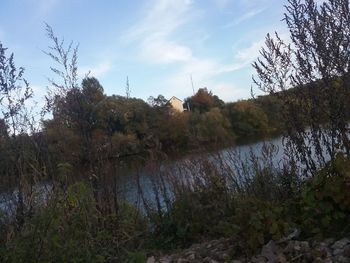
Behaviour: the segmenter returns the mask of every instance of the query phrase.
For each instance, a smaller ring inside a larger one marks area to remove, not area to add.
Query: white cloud
[[[185,63],[177,74],[176,78],[183,78],[179,76],[184,76],[187,78],[188,75],[191,74],[198,79],[208,81],[212,78],[222,74],[233,72],[237,71],[251,65],[250,64],[259,56],[259,51],[263,45],[264,40],[261,40],[254,42],[247,48],[240,49],[236,54],[233,59],[232,63],[221,63],[213,59],[207,59],[193,58]]]
[[[195,91],[200,88],[207,87],[226,100],[233,98],[233,94],[235,93],[235,88],[233,85],[225,83],[218,83],[212,80],[218,76],[227,73],[232,73],[241,69],[243,66],[242,64],[238,63],[227,64],[221,63],[212,59],[206,59],[192,58],[191,60],[183,64],[183,66],[173,75],[167,78],[163,86],[170,88],[164,93],[170,96],[172,95],[176,95],[180,97],[186,97],[192,93],[191,75],[192,77]],[[230,92],[229,87],[233,89]]]
[[[250,19],[256,16],[261,13],[266,9],[264,8],[260,8],[262,9],[254,9],[247,12],[242,15],[236,19],[229,23],[223,26],[224,29],[230,28],[238,25],[245,21]]]
[[[241,49],[236,53],[235,58],[239,60],[242,64],[248,64],[255,60],[259,57],[259,52],[263,46],[264,44],[264,39],[263,39],[252,43],[249,47]]]
[[[171,92],[176,92],[180,96],[188,96],[190,90],[192,90],[191,85],[190,78],[191,74],[194,82],[195,90],[203,87],[207,87],[220,97],[226,100],[237,98],[243,98],[247,91],[246,89],[240,89],[230,83],[221,82],[217,82],[212,79],[227,74],[233,74],[245,68],[250,67],[252,62],[257,59],[259,55],[259,51],[263,45],[265,39],[262,39],[252,42],[250,46],[246,48],[243,48],[237,51],[233,58],[232,63],[223,63],[213,59],[197,58],[192,58],[184,63],[176,73],[168,79],[165,86],[172,87]]]
[[[242,97],[245,92],[241,90],[229,83],[213,81],[216,77],[226,74],[236,72],[250,65],[253,60],[257,58],[259,50],[262,45],[263,41],[252,42],[250,47],[239,50],[229,63],[224,63],[218,60],[206,57],[200,57],[194,54],[188,42],[180,41],[178,31],[193,22],[196,12],[192,1],[180,0],[153,0],[152,5],[148,6],[141,19],[124,34],[121,39],[125,44],[136,44],[138,50],[137,57],[148,63],[161,64],[177,63],[177,70],[171,75],[166,77],[162,82],[162,90],[154,91],[169,96],[175,95],[181,97],[185,97],[192,93],[190,76],[192,75],[194,83],[195,89],[207,86],[225,99],[232,99],[238,96]],[[240,23],[262,12],[264,9],[256,9],[246,13],[235,21],[235,23]],[[224,6],[230,3],[230,0],[214,0],[218,6]]]
[[[222,9],[223,8],[227,7],[228,5],[229,4],[233,1],[231,0],[212,0],[214,3],[215,4],[220,8]]]
[[[143,49],[142,56],[148,61],[155,63],[170,63],[180,61],[189,61],[192,57],[192,52],[190,48],[186,46],[178,44],[174,42],[167,40],[161,39],[157,39],[153,42],[152,39],[146,39],[142,45]]]
[[[128,43],[135,42],[140,43],[140,52],[139,56],[151,63],[169,63],[189,60],[192,56],[192,52],[189,47],[179,43],[172,38],[176,30],[190,20],[191,14],[192,0],[154,0],[151,6],[147,6],[151,9],[145,13],[143,18],[135,25],[130,28],[122,37],[122,41]]]
[[[82,78],[84,78],[86,74],[87,74],[94,77],[100,77],[104,75],[112,69],[112,64],[109,62],[103,62],[93,66],[85,66],[79,67],[78,71],[78,75]]]
[[[149,35],[154,36],[162,37],[167,36],[170,34],[180,26],[184,24],[188,19],[186,15],[190,9],[192,5],[192,1],[186,0],[153,0],[151,5],[145,7],[145,14],[142,15],[142,19],[128,30],[122,37],[125,41],[137,40],[144,37]]]
[[[210,89],[214,94],[220,96],[218,97],[226,101],[232,101],[244,98],[247,98],[247,89],[245,88],[243,89],[231,83],[220,82],[216,83],[214,82],[209,84]]]

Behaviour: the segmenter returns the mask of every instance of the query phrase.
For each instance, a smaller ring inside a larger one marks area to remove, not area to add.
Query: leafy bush
[[[179,247],[183,247],[192,243],[201,241],[202,238],[218,237],[221,233],[217,233],[213,227],[213,223],[218,222],[221,218],[225,216],[226,212],[229,208],[227,190],[223,178],[212,176],[206,185],[199,186],[195,189],[187,189],[179,194],[169,210],[161,214],[153,215],[151,220],[155,226],[154,233],[154,246],[167,249]]]
[[[155,224],[154,235],[154,243],[155,247],[169,249],[180,247],[185,247],[194,242],[200,242],[205,239],[219,238],[223,237],[234,238],[237,242],[237,253],[250,253],[271,239],[277,240],[283,237],[293,225],[288,215],[289,209],[277,202],[271,202],[252,197],[232,192],[226,183],[223,177],[219,175],[213,175],[206,179],[206,183],[200,186],[196,185],[193,190],[190,188],[178,195],[170,210],[167,212],[155,217],[152,222]]]
[[[248,253],[254,252],[258,248],[270,240],[279,240],[290,230],[293,224],[288,216],[288,210],[281,204],[258,200],[260,199],[242,197],[244,198],[239,198],[234,201],[235,206],[232,216],[226,221],[221,221],[215,228],[221,228],[221,232],[225,232],[236,238],[238,242],[237,251]]]
[[[68,187],[67,192],[57,191],[46,206],[36,213],[31,219],[27,220],[23,228],[19,233],[12,231],[13,236],[0,251],[0,262],[104,262],[108,261],[119,262],[124,262],[123,258],[127,257],[127,251],[135,249],[139,243],[138,240],[143,231],[147,228],[145,222],[133,207],[125,203],[120,204],[118,214],[102,215],[97,208],[89,187],[82,183],[78,183]]]
[[[318,172],[315,177],[309,180],[308,181],[303,189],[301,198],[302,216],[302,224],[304,228],[304,232],[322,238],[323,236],[339,234],[347,228],[349,231],[350,215],[350,160],[346,157],[339,154],[336,158],[333,163],[329,163],[326,167]]]

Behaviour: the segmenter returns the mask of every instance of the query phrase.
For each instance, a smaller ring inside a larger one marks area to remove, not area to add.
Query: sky
[[[100,81],[106,94],[125,95],[126,80],[128,75],[131,96],[144,99],[161,94],[168,98],[174,96],[183,99],[193,94],[191,80],[191,75],[195,90],[206,87],[227,102],[251,97],[251,86],[259,94],[252,81],[253,70],[251,63],[257,59],[267,33],[277,31],[283,35],[287,31],[282,21],[285,1],[281,0],[0,0],[0,40],[9,52],[14,52],[16,65],[25,67],[25,76],[34,90],[37,101],[41,102],[49,84],[47,78],[52,76],[49,66],[55,66],[54,62],[43,53],[51,43],[45,33],[45,22],[53,28],[56,35],[65,39],[68,44],[70,40],[79,45],[78,64],[80,79],[88,72]]]

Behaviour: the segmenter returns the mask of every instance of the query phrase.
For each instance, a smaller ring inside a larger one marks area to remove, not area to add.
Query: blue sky
[[[51,42],[45,37],[44,22],[50,24],[57,35],[80,44],[79,49],[79,71],[82,76],[89,71],[101,82],[107,94],[125,95],[126,76],[129,76],[131,96],[146,99],[151,95],[163,94],[167,99],[174,95],[182,99],[192,95],[190,76],[192,73],[195,89],[206,87],[225,101],[232,101],[250,97],[251,78],[254,71],[251,64],[258,56],[266,34],[276,30],[285,35],[284,25],[281,21],[285,2],[280,0],[97,0],[1,0],[0,33],[0,41],[14,53],[17,66],[24,66],[26,70],[25,75],[36,93],[37,101],[45,94],[48,84],[47,77],[51,76],[49,67],[54,64],[43,52]]]

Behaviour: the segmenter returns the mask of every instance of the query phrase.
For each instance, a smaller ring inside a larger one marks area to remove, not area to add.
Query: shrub
[[[350,160],[343,155],[339,154],[335,159],[333,163],[328,163],[326,167],[321,170],[311,179],[307,181],[302,191],[301,202],[301,206],[303,214],[301,218],[304,231],[307,234],[316,236],[320,238],[324,236],[333,236],[340,233],[348,228],[349,231],[350,215]]]
[[[221,227],[223,232],[224,229],[238,240],[237,251],[249,254],[253,252],[264,244],[270,240],[279,240],[292,228],[293,224],[288,215],[288,211],[287,207],[275,202],[262,201],[258,199],[244,197],[242,198],[237,198],[234,202],[234,210],[232,216],[226,222],[222,221],[218,224],[217,228]]]
[[[17,233],[12,232],[14,235],[0,251],[0,262],[107,262],[123,262],[129,251],[136,249],[139,244],[138,240],[140,236],[147,227],[145,222],[137,212],[131,205],[124,203],[119,204],[119,214],[102,215],[97,208],[93,196],[89,187],[83,183],[78,183],[68,187],[66,192],[57,190],[51,198],[48,204],[35,214],[32,218],[27,220],[21,231]]]

